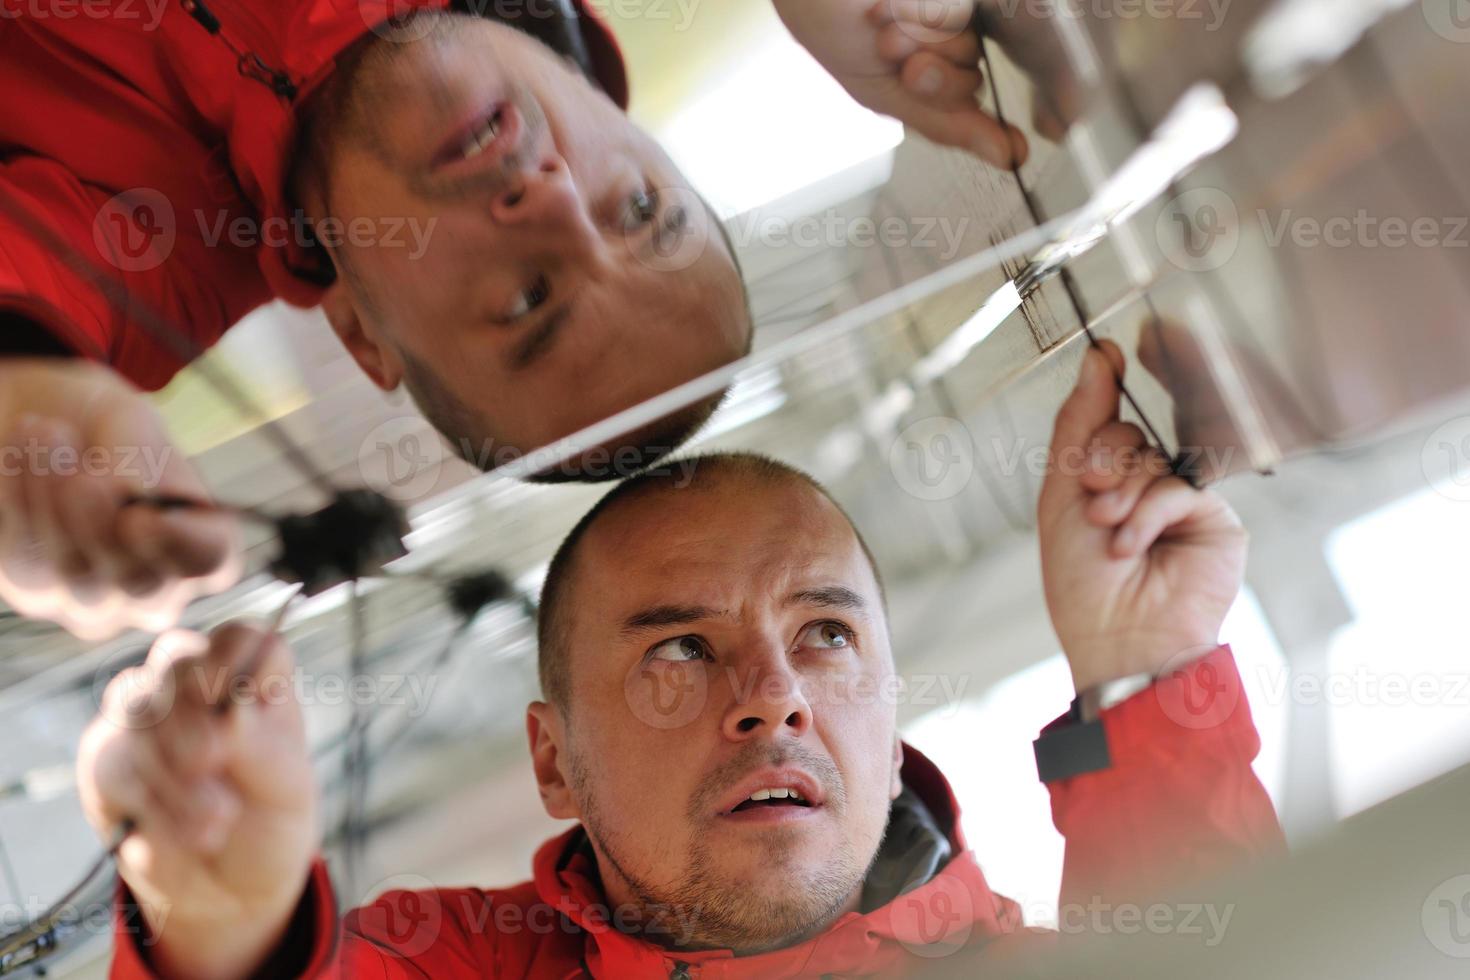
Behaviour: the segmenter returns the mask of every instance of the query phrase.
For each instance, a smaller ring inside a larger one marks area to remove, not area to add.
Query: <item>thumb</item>
[[[1117,378],[1123,372],[1124,360],[1120,349],[1110,341],[1103,341],[1099,347],[1089,349],[1085,355],[1076,387],[1058,412],[1051,447],[1054,456],[1087,450],[1098,430],[1119,417],[1121,394]]]

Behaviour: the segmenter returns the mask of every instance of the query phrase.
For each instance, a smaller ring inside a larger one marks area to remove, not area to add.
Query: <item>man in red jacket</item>
[[[140,22],[110,8],[85,17],[7,14],[0,46],[0,87],[24,94],[0,124],[0,314],[0,350],[13,356],[67,352],[111,367],[9,356],[0,362],[7,397],[0,402],[6,469],[0,484],[0,593],[25,614],[49,616],[88,636],[122,625],[165,625],[192,594],[227,582],[233,535],[220,519],[121,506],[135,493],[203,496],[183,461],[155,474],[117,458],[140,444],[167,460],[172,450],[133,388],[156,389],[246,313],[274,297],[323,308],[345,347],[377,386],[407,389],[455,447],[487,470],[744,354],[752,333],[741,281],[714,217],[690,195],[668,156],[624,115],[628,83],[614,41],[595,17],[551,17],[555,4],[518,5],[504,17],[442,12],[447,1],[295,0],[258,4],[192,1],[162,8],[156,22]],[[610,446],[654,454],[676,446],[713,408],[707,404]],[[169,322],[167,333],[106,285],[113,283]],[[72,453],[100,453],[83,472],[65,463]],[[132,599],[142,605],[119,623],[107,614]],[[426,8],[392,22],[392,11]],[[606,480],[612,472],[564,474]]]
[[[1017,904],[991,892],[964,841],[954,800],[940,772],[896,736],[895,675],[882,586],[860,535],[810,477],[758,456],[705,457],[688,486],[646,475],[613,490],[570,534],[549,569],[540,618],[540,671],[546,700],[529,706],[527,724],[534,769],[546,812],[580,824],[537,851],[534,880],[512,888],[393,892],[337,922],[330,884],[316,850],[315,797],[300,708],[289,696],[290,651],[270,641],[250,695],[216,713],[208,692],[254,659],[264,637],[242,626],[162,644],[138,674],[115,683],[80,752],[80,788],[89,819],[105,835],[127,818],[138,825],[118,856],[123,878],[114,977],[742,977],[909,974],[940,956],[996,957],[1022,924]],[[1080,698],[1037,742],[1038,766],[1052,793],[1054,822],[1068,838],[1062,916],[1072,926],[1099,902],[1128,902],[1259,859],[1283,846],[1272,806],[1250,767],[1259,744],[1229,651],[1216,638],[1243,576],[1246,536],[1226,504],[1173,478],[1154,452],[1147,467],[1113,465],[1145,445],[1141,431],[1118,420],[1120,351],[1089,351],[1078,388],[1059,415],[1039,516],[1045,595]]]
[[[732,255],[714,220],[658,146],[626,118],[627,78],[611,35],[577,0],[494,3],[452,0],[188,0],[143,6],[0,3],[0,89],[20,94],[0,117],[0,597],[24,614],[51,618],[86,638],[169,626],[189,599],[232,582],[239,538],[226,518],[124,506],[141,493],[203,498],[202,487],[135,390],[158,388],[249,311],[274,297],[324,310],[361,370],[383,389],[408,388],[432,422],[472,461],[488,469],[732,359],[748,348],[752,328]],[[1006,165],[1025,144],[976,108],[978,40],[967,30],[970,0],[954,0],[939,22],[890,0],[783,0],[779,8],[799,39],[867,106],[902,118],[925,134]],[[713,409],[709,402],[618,441],[644,461],[682,442]],[[564,477],[628,475],[574,466]],[[135,300],[171,325],[162,330]],[[110,367],[58,359],[69,353]]]

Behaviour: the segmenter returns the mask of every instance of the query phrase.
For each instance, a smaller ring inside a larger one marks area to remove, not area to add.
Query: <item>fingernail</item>
[[[920,74],[916,80],[916,89],[923,94],[935,94],[940,90],[943,80],[942,72],[936,67],[931,67]]]

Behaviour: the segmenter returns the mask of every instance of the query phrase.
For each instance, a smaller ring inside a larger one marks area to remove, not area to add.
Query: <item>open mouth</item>
[[[812,803],[800,796],[796,790],[783,788],[758,790],[732,808],[731,814],[759,808],[788,807],[811,808]]]
[[[495,164],[517,145],[522,127],[518,113],[511,103],[500,103],[479,114],[457,129],[441,144],[434,157],[433,166],[438,171],[455,171]]]
[[[750,773],[734,785],[712,810],[712,816],[728,819],[741,824],[783,824],[789,821],[800,821],[814,816],[822,811],[827,801],[823,785],[803,769],[790,765],[766,767]]]

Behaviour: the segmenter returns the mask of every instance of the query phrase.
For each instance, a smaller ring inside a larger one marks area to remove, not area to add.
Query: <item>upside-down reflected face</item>
[[[797,943],[857,906],[866,873],[881,842],[891,802],[900,791],[895,699],[891,696],[894,668],[880,588],[864,551],[844,515],[817,490],[793,480],[770,482],[734,477],[707,487],[660,491],[619,501],[592,526],[578,548],[568,581],[567,650],[570,692],[565,714],[544,704],[532,706],[532,732],[544,800],[553,815],[580,818],[594,843],[609,903],[660,912],[687,946],[751,953]]]
[[[469,413],[462,436],[495,443],[470,447],[477,453],[528,452],[740,357],[749,349],[751,327],[736,265],[711,216],[662,150],[604,95],[539,42],[507,26],[458,16],[427,35],[405,43],[379,41],[357,75],[320,199],[307,204],[308,211],[385,230],[385,242],[342,241],[332,252],[342,276],[327,305],[334,327],[364,370],[386,390],[407,382],[421,394],[459,404]],[[413,229],[389,248],[386,229]]]

